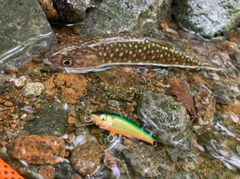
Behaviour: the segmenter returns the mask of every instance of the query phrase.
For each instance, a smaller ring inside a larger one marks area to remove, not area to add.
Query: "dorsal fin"
[[[160,45],[168,47],[170,49],[174,49],[174,46],[171,44],[165,41],[158,39],[150,37],[146,37],[146,40],[148,40],[155,43],[160,44]]]

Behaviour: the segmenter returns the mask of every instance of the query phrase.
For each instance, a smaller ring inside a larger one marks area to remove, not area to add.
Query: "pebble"
[[[14,104],[10,101],[5,101],[4,104],[4,106],[8,107],[12,107]]]
[[[46,166],[41,167],[38,172],[38,174],[39,174],[45,179],[54,179],[55,177],[55,168],[54,167],[50,165],[46,165]]]
[[[161,88],[165,88],[167,86],[163,83],[158,81],[155,85],[157,87]]]
[[[87,84],[87,80],[86,79],[83,75],[79,74],[71,74],[57,73],[53,75],[47,80],[43,82],[46,90],[49,94],[53,94],[58,93],[61,97],[65,99],[67,103],[71,104],[75,104],[79,102],[79,98],[84,95]]]
[[[72,175],[71,179],[81,179],[83,178],[79,175],[77,174],[73,174],[75,175]]]
[[[80,143],[79,145],[75,146],[72,152],[70,160],[72,165],[79,174],[83,176],[86,176],[94,172],[97,168],[101,160],[102,156],[102,152],[101,147],[96,138],[88,135],[85,143]]]
[[[42,93],[44,89],[44,85],[42,83],[38,82],[30,82],[26,84],[23,88],[21,92],[22,95],[27,98],[33,98],[38,96]]]
[[[5,101],[5,99],[1,98],[0,99],[0,104],[4,103]]]
[[[18,78],[13,80],[15,87],[20,88],[24,86],[26,82],[27,78],[24,76],[22,76]]]
[[[115,108],[119,108],[120,104],[118,101],[114,100],[108,100],[108,105],[114,107]]]
[[[68,119],[68,124],[75,124],[76,120],[76,118],[70,116]]]
[[[64,139],[54,136],[30,135],[32,136],[21,136],[17,138],[9,144],[9,146],[7,152],[10,158],[13,158],[19,160],[23,160],[30,164],[54,164],[59,163],[66,154],[65,145]]]

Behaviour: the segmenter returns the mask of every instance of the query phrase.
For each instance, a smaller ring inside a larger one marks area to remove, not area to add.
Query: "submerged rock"
[[[156,178],[154,177],[161,178],[167,178],[167,174],[169,170],[169,168],[167,164],[159,152],[156,151],[156,149],[149,145],[141,145],[138,143],[128,147],[126,147],[122,145],[118,145],[115,149],[117,151],[118,157],[124,159],[127,165],[128,170],[132,171],[133,172],[135,176],[151,178]]]
[[[190,122],[190,118],[187,113],[185,108],[178,102],[175,101],[173,97],[165,95],[160,93],[156,93],[148,91],[143,92],[141,100],[139,101],[138,110],[138,115],[141,120],[145,123],[147,127],[153,134],[153,136],[157,142],[165,145],[167,144],[171,144],[176,136],[181,133],[182,130],[189,126]]]
[[[87,81],[85,77],[83,75],[79,74],[69,74],[59,73],[55,73],[47,80],[44,83],[45,88],[48,94],[53,94],[57,93],[61,95],[67,102],[68,103],[72,104],[76,104],[79,100],[80,97],[84,95],[84,90],[86,89],[87,85]]]
[[[91,136],[87,136],[86,142],[82,144],[77,144],[79,145],[75,146],[72,152],[70,160],[76,171],[80,173],[82,176],[86,176],[94,172],[97,168],[100,163],[100,161],[102,157],[102,152],[101,147],[96,138]]]
[[[215,36],[221,35],[227,32],[239,24],[240,20],[240,1],[228,0],[211,0],[213,1],[205,0],[200,0],[196,1],[188,0],[184,1],[178,0],[174,0],[173,3],[174,3],[173,8],[173,13],[178,23],[184,28],[197,34],[207,38],[211,38]]]
[[[3,73],[7,68],[12,67],[18,67],[24,63],[26,63],[29,57],[36,51],[44,51],[51,43],[55,43],[57,41],[55,36],[39,4],[35,1],[30,0],[20,1],[16,0],[6,1],[0,0],[0,24],[1,28],[0,37],[0,73]]]
[[[42,93],[44,89],[44,85],[42,83],[38,82],[30,82],[26,84],[23,88],[21,92],[23,96],[25,96],[27,98],[33,98],[38,96]]]
[[[64,135],[66,130],[66,126],[65,125],[67,121],[67,111],[63,109],[63,107],[59,105],[53,104],[55,103],[49,104],[42,104],[40,109],[39,112],[36,117],[25,125],[23,131],[21,131],[22,134],[27,135],[34,135],[32,134],[39,135],[52,135],[59,136],[59,137]]]
[[[138,34],[143,34],[157,28],[159,23],[168,21],[170,18],[171,11],[169,10],[171,5],[171,1],[166,1],[160,0],[162,1],[154,0],[145,1],[139,0],[125,0],[121,1],[109,0],[105,0],[100,3],[94,8],[89,12],[87,17],[84,21],[84,26],[80,29],[82,34],[89,36],[99,34],[115,33],[126,32]]]
[[[53,0],[54,6],[55,6],[58,13],[59,19],[64,22],[73,22],[77,20],[82,19],[86,14],[86,12],[87,8],[91,7],[95,4],[93,0],[57,0]]]
[[[214,84],[211,90],[212,90],[213,95],[215,100],[217,101],[215,102],[219,104],[223,104],[225,105],[230,103],[231,101],[230,97],[229,99],[230,94],[230,90],[226,87],[228,86],[226,86],[221,83],[217,83],[219,84]]]
[[[43,136],[34,135],[30,136],[21,136],[16,139],[12,142],[10,144],[7,151],[8,155],[13,158],[20,160],[23,160],[30,164],[55,164],[61,161],[62,160],[61,158],[66,156],[65,143],[63,139],[55,136]]]
[[[66,162],[61,162],[54,166],[55,170],[55,179],[70,179],[73,173],[75,173],[75,172],[73,168],[70,163]]]

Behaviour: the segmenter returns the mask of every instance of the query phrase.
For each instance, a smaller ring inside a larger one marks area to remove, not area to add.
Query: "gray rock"
[[[108,105],[116,108],[119,108],[120,104],[118,101],[114,100],[108,100]]]
[[[33,98],[38,96],[42,93],[44,89],[44,85],[42,83],[38,82],[30,82],[26,84],[21,91],[21,94],[27,98]]]
[[[35,114],[38,115],[31,121],[27,123],[21,133],[21,134],[26,135],[45,135],[62,136],[65,134],[66,128],[65,124],[66,124],[68,116],[67,111],[62,108],[63,107],[55,104],[42,104],[39,113]]]
[[[178,145],[167,147],[166,151],[167,151],[168,154],[173,162],[177,162],[180,159],[184,159],[188,157],[193,155],[192,152],[192,135],[190,135],[192,134],[188,135],[186,139],[178,143]]]
[[[70,163],[62,162],[54,166],[55,170],[55,177],[53,178],[60,179],[70,179],[72,175],[73,172],[74,174],[74,170]]]
[[[180,103],[175,101],[173,97],[165,95],[160,93],[156,93],[149,91],[144,91],[138,105],[138,115],[141,120],[145,123],[148,129],[152,132],[154,137],[156,141],[164,145],[172,143],[174,138],[180,134],[182,130],[183,130],[190,125],[190,119],[185,109]]]
[[[58,15],[61,21],[66,22],[73,22],[82,18],[85,16],[87,8],[92,7],[93,7],[95,3],[94,4],[93,0],[53,0],[53,2],[58,13]]]
[[[225,105],[230,103],[231,101],[230,97],[229,99],[230,94],[230,90],[227,88],[228,87],[220,83],[218,83],[213,85],[211,90],[213,94],[214,98],[216,101],[216,103]]]
[[[188,0],[183,1],[181,0],[174,0],[173,13],[177,21],[183,28],[196,33],[197,34],[206,38],[211,38],[215,36],[220,35],[230,30],[234,27],[239,24],[240,20],[240,1],[230,0],[200,0],[196,1]]]
[[[168,21],[170,18],[171,10],[170,12],[171,0],[166,1],[160,0],[151,0],[147,1],[137,0],[123,0],[119,1],[113,0],[104,0],[98,5],[89,12],[87,17],[84,21],[84,26],[80,29],[82,34],[89,36],[99,34],[115,33],[126,32],[137,34],[143,34],[152,30],[158,28],[159,23]]]
[[[39,52],[44,50],[52,43],[57,41],[55,36],[41,8],[36,0],[26,0],[22,1],[16,0],[7,1],[3,0],[0,0],[0,24],[1,28],[0,35],[0,73],[3,73],[7,68],[12,66],[17,67],[28,61],[28,57],[35,51]]]
[[[151,178],[156,178],[154,177],[161,178],[167,178],[167,173],[169,169],[169,167],[165,160],[162,157],[160,153],[155,150],[156,149],[149,145],[141,145],[137,143],[131,146],[127,147],[126,147],[122,145],[117,145],[115,149],[117,152],[118,157],[124,159],[127,165],[128,169],[129,170],[133,172],[135,176]]]

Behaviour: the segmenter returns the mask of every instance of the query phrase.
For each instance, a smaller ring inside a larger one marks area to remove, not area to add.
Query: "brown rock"
[[[76,120],[76,118],[70,116],[68,119],[68,124],[75,124]]]
[[[55,168],[53,166],[47,165],[42,167],[41,167],[38,172],[38,174],[39,174],[45,179],[54,179],[55,175]]]
[[[33,135],[29,136],[21,136],[11,142],[8,148],[7,152],[10,157],[20,160],[25,160],[27,163],[32,164],[55,164],[60,162],[61,158],[65,157],[66,153],[65,147],[65,143],[63,139],[55,136],[46,136]]]
[[[79,175],[77,174],[73,174],[75,175],[72,175],[71,179],[81,179],[83,178]]]
[[[201,124],[209,124],[210,121],[214,119],[215,105],[214,100],[213,102],[212,96],[211,94],[205,91],[201,91],[197,93],[194,99],[195,103],[195,106],[197,110],[197,114],[199,119],[202,119],[198,122]]]
[[[100,144],[98,142],[95,137],[89,136],[87,136],[86,142],[82,144],[77,145],[73,150],[71,156],[70,160],[75,169],[83,176],[87,176],[89,174],[93,173],[96,169],[98,165],[100,162],[102,156],[102,152]]]
[[[39,5],[40,4],[46,15],[49,20],[58,20],[58,15],[56,9],[54,8],[52,0],[38,0]]]
[[[79,74],[69,74],[59,73],[55,73],[55,74],[50,77],[52,78],[50,78],[44,82],[44,85],[47,92],[51,94],[57,93],[61,95],[68,103],[72,104],[76,104],[80,96],[83,96],[85,90],[87,85],[87,81],[83,75]]]
[[[4,103],[5,101],[5,99],[1,98],[0,99],[0,104]]]
[[[13,103],[10,101],[5,101],[4,104],[5,106],[9,107],[13,106]]]

